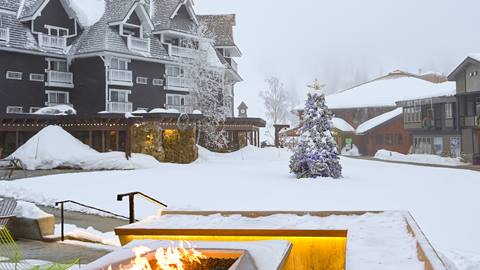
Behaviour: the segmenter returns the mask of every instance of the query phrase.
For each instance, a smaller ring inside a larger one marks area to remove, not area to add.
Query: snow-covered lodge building
[[[258,128],[265,125],[262,119],[242,119],[238,122],[234,115],[234,85],[242,80],[234,58],[242,56],[234,40],[233,29],[236,23],[234,15],[196,15],[191,0],[112,0],[98,1],[103,5],[88,7],[81,1],[59,0],[0,0],[0,147],[9,152],[27,139],[36,129],[29,125],[27,130],[24,123],[46,123],[46,117],[49,123],[68,125],[74,131],[75,122],[81,118],[84,125],[91,122],[103,123],[109,118],[118,120],[123,114],[134,112],[141,114],[151,111],[162,112],[167,110],[190,114],[195,110],[195,101],[190,94],[193,83],[185,74],[185,70],[200,50],[207,52],[209,64],[223,74],[224,89],[222,98],[230,109],[226,125],[235,131],[228,134],[233,138],[242,132],[249,136],[251,142],[257,144],[259,135]],[[114,150],[121,150],[118,141],[125,136],[124,131],[103,127],[97,130],[89,130],[84,140],[92,145],[94,140],[103,142],[95,147],[100,150],[108,150],[104,141],[111,138],[103,133],[113,134]],[[33,114],[41,108],[57,105],[68,105],[76,109],[77,116],[67,121]],[[204,23],[213,38],[200,37],[197,30]],[[159,122],[172,121],[172,116],[159,113],[155,116]]]

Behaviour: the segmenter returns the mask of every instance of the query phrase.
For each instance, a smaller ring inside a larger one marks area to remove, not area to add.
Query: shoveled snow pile
[[[104,233],[97,230],[92,227],[86,229],[80,228],[75,225],[69,224],[64,224],[64,232],[66,237],[70,237],[76,240],[94,243],[97,243],[110,246],[119,247],[120,243],[118,238],[114,232],[108,232]],[[61,235],[61,225],[56,223],[55,228],[55,235]]]
[[[103,15],[105,10],[105,0],[69,0],[69,6],[75,13],[79,22],[82,26],[87,27],[91,26],[98,22]]]
[[[151,168],[156,166],[160,163],[151,156],[140,154],[133,154],[131,160],[126,160],[124,152],[116,152],[100,153],[86,145],[58,126],[48,126],[35,135],[10,156],[7,158],[13,158],[20,159],[25,169],[30,170],[44,170],[58,168],[70,168],[88,170],[125,170]]]
[[[36,219],[40,219],[50,217],[53,215],[47,213],[43,211],[34,204],[32,203],[21,201],[17,201],[17,205],[13,214],[15,217],[19,218]]]
[[[55,106],[45,107],[38,110],[33,114],[42,115],[76,115],[77,113],[75,109],[68,105],[57,105]]]
[[[361,155],[357,146],[356,145],[352,145],[351,149],[348,149],[346,145],[341,151],[341,155],[345,156],[356,157],[361,156]]]
[[[434,165],[457,166],[468,165],[462,162],[460,158],[455,158],[443,157],[435,155],[418,154],[414,154],[406,155],[399,153],[386,150],[379,150],[375,155],[375,159],[390,161],[395,161],[413,163],[425,164]]]

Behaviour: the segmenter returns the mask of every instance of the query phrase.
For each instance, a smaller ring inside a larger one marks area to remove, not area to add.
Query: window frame
[[[445,103],[445,119],[449,119],[448,120],[455,118],[453,116],[453,103]]]
[[[44,28],[47,29],[48,35],[52,36],[61,37],[68,37],[70,33],[68,28],[61,27],[49,25],[44,25]],[[60,35],[60,31],[65,31],[66,33],[66,35]],[[56,34],[52,34],[52,30],[55,30],[56,32]]]
[[[148,77],[144,77],[138,76],[136,78],[136,83],[139,84],[144,85],[148,85]]]
[[[47,104],[54,104],[65,105],[69,105],[70,103],[70,96],[68,91],[47,90],[46,90],[45,92],[47,96]],[[58,102],[59,98],[58,97],[59,94],[65,94],[65,98],[66,102],[64,103],[62,103]],[[52,94],[57,95],[56,100],[57,98],[57,102],[52,102],[50,99],[50,95]]]
[[[69,72],[69,68],[67,60],[63,59],[49,58],[46,59],[47,63],[47,71],[65,72]],[[62,63],[62,65],[64,64],[65,69],[61,69],[61,70],[54,68],[57,67],[61,67],[60,65],[56,65],[53,63]]]
[[[110,69],[119,70],[129,70],[129,62],[131,62],[127,59],[115,57],[112,57],[110,60]],[[118,65],[117,67],[114,67],[114,62],[115,60]]]
[[[30,107],[29,109],[29,113],[32,114],[39,110],[40,109],[42,108],[40,107]]]
[[[109,102],[124,103],[129,103],[129,95],[131,94],[131,90],[121,89],[111,88],[113,89],[109,89],[109,95],[108,100]],[[116,101],[112,100],[112,92],[118,92],[124,94],[125,94],[125,101]]]
[[[21,80],[19,81],[23,80],[23,72],[11,71],[7,71],[6,74],[6,79],[9,80]],[[10,76],[14,74],[19,75],[19,77]]]
[[[7,106],[6,109],[6,113],[9,114],[22,114],[24,113],[23,108],[22,106]],[[9,110],[11,109],[19,109],[22,111],[20,112],[13,112]]]
[[[156,78],[152,79],[152,85],[157,86],[164,86],[165,81],[164,80],[164,79],[163,79]],[[158,83],[159,82],[161,83]]]
[[[31,81],[40,82],[44,82],[45,80],[45,74],[35,73],[30,73],[29,76],[29,80]],[[42,79],[35,79],[34,76],[38,76],[40,77],[41,75]]]

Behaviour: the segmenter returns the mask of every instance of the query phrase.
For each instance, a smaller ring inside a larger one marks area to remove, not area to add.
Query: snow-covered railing
[[[65,49],[67,45],[67,41],[66,37],[48,35],[43,33],[39,33],[38,35],[39,39],[38,38],[40,47],[45,47],[57,49]]]
[[[53,83],[73,84],[73,73],[69,72],[63,72],[50,70],[50,71],[47,72],[47,81]]]
[[[193,80],[188,78],[180,77],[176,77],[168,76],[166,79],[166,86],[176,87],[183,88],[192,88],[193,86]]]
[[[177,110],[181,113],[192,114],[194,110],[194,107],[189,105],[165,105],[166,109],[173,109]]]
[[[173,46],[172,44],[171,49],[171,54],[172,56],[189,58],[193,58],[198,54],[198,50],[177,46]]]
[[[109,112],[114,113],[123,113],[132,112],[133,108],[133,104],[132,103],[124,102],[109,102]]]
[[[9,42],[9,28],[0,27],[0,41],[5,42]]]
[[[146,52],[150,52],[150,39],[148,38],[140,38],[134,37],[129,35],[127,38],[127,44],[129,49],[132,50]]]
[[[109,81],[112,82],[132,83],[132,71],[126,70],[109,69]]]

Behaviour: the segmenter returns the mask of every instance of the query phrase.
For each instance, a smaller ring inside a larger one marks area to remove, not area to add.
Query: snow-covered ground
[[[466,170],[424,167],[353,159],[342,157],[344,179],[334,180],[323,179],[311,180],[298,180],[288,173],[289,151],[276,149],[260,149],[249,147],[241,151],[230,154],[215,154],[201,149],[199,161],[189,165],[163,164],[156,168],[133,171],[108,171],[49,176],[8,182],[0,182],[0,194],[51,206],[58,199],[72,199],[125,215],[129,214],[126,202],[116,202],[116,194],[134,191],[142,191],[168,204],[170,209],[207,210],[348,210],[410,210],[427,236],[440,251],[446,255],[457,254],[452,260],[462,258],[462,265],[474,265],[464,269],[479,269],[480,237],[477,230],[480,225],[480,205],[477,198],[480,187],[480,173]],[[140,199],[137,203],[137,217],[144,217],[157,213],[159,209]]]
[[[423,164],[439,165],[450,166],[458,166],[469,165],[462,162],[460,158],[453,158],[443,157],[436,155],[416,154],[412,154],[406,155],[399,153],[386,150],[380,150],[375,154],[375,158],[380,160],[393,161],[405,162]]]

